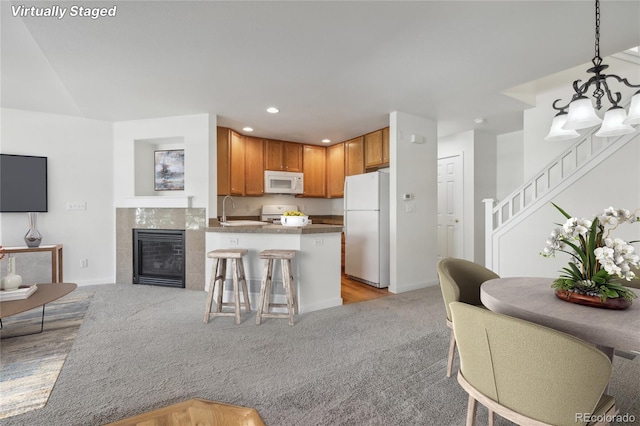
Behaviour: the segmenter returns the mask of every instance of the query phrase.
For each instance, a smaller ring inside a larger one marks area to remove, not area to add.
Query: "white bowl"
[[[285,226],[306,226],[308,223],[308,216],[283,216],[285,215],[281,216],[281,224]]]

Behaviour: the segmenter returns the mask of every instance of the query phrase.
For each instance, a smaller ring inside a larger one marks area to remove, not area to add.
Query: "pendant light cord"
[[[600,49],[599,45],[600,37],[600,1],[596,0],[595,5],[595,55],[592,62],[595,66],[599,66],[602,62],[602,58],[600,56]]]

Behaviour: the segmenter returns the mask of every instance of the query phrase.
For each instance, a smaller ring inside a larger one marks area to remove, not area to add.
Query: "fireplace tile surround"
[[[143,229],[185,229],[185,241],[186,263],[185,288],[192,290],[205,290],[205,245],[206,209],[202,208],[116,208],[116,282],[120,284],[133,284],[133,252],[132,233],[134,228]]]

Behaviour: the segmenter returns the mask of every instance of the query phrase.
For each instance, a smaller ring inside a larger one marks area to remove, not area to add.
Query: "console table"
[[[3,250],[6,254],[13,253],[21,253],[44,252],[51,252],[52,283],[63,283],[63,244],[56,244],[54,245],[42,245],[38,247],[4,247]]]

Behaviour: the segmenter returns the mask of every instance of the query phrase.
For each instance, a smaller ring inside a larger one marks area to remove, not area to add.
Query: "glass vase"
[[[28,247],[38,247],[41,243],[42,239],[42,235],[40,233],[37,229],[37,213],[33,213],[29,212],[28,215],[29,229],[24,238],[25,242]]]

